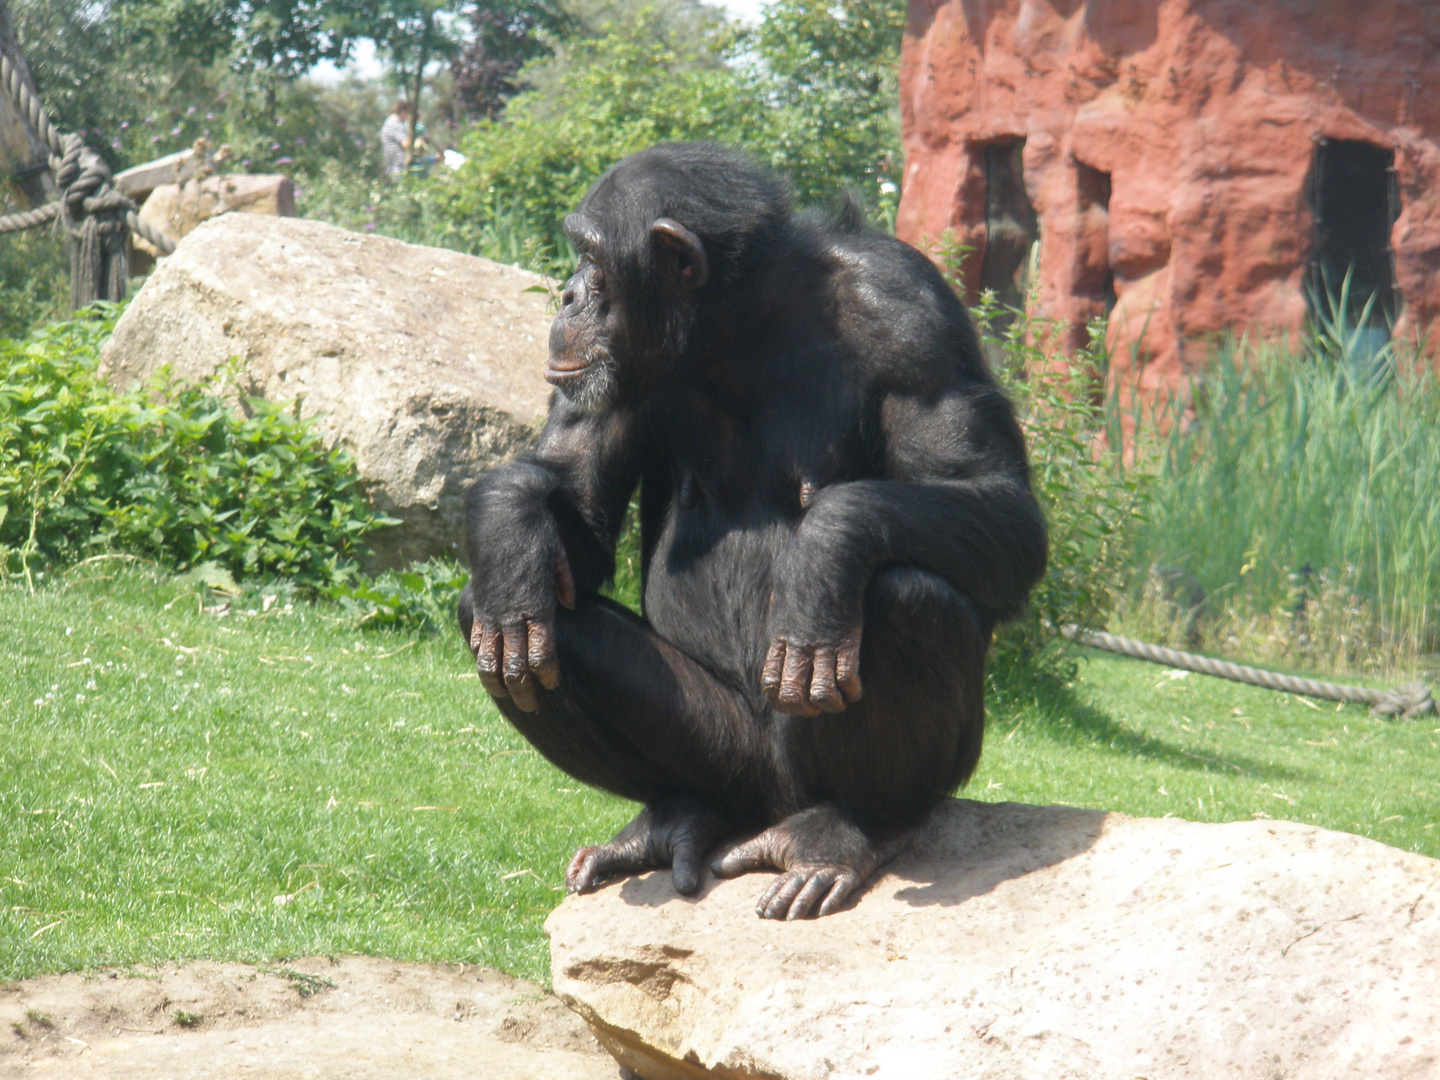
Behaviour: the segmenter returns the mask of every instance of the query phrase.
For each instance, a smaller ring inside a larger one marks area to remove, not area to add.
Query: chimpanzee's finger
[[[761,685],[772,705],[778,705],[778,695],[786,650],[785,642],[778,638],[771,641],[761,674]]]
[[[732,877],[762,869],[781,868],[770,849],[768,842],[768,833],[762,833],[746,841],[735,845],[728,850],[716,854],[710,864],[712,872],[721,877]]]
[[[484,626],[477,620],[472,630],[472,644],[475,650],[477,672],[484,688],[494,697],[503,698],[509,696],[501,672],[503,638],[498,628]]]
[[[776,919],[784,919],[789,911],[792,902],[806,884],[807,878],[805,874],[800,872],[792,872],[778,877],[762,895],[757,905],[757,913],[761,918]]]
[[[832,646],[822,646],[815,650],[812,675],[808,695],[809,702],[824,712],[835,713],[842,712],[847,705],[836,683],[836,667],[837,661],[836,648]]]
[[[816,913],[816,917],[822,917],[830,914],[839,909],[846,901],[850,895],[861,883],[860,876],[851,871],[842,871],[839,875]]]
[[[811,917],[812,910],[826,898],[838,874],[835,868],[823,867],[815,871],[792,901],[784,918],[791,920]]]
[[[528,645],[525,621],[520,621],[503,626],[504,646],[502,667],[506,689],[518,707],[527,712],[535,712],[539,707],[527,661]]]
[[[605,850],[603,846],[587,846],[577,850],[566,870],[565,877],[567,891],[573,893],[585,893],[593,890],[604,877],[606,869]]]
[[[857,629],[843,639],[838,645],[836,651],[836,682],[847,703],[853,703],[861,698],[863,691],[859,670],[860,658],[861,630]]]
[[[529,669],[536,677],[545,689],[554,690],[559,686],[560,674],[553,628],[549,623],[532,620],[527,625],[527,660]]]
[[[556,594],[558,602],[567,609],[573,610],[576,600],[576,588],[568,557],[562,548],[558,553],[556,560],[555,574]]]
[[[808,695],[813,667],[813,658],[809,651],[792,645],[788,646],[780,682],[777,708],[796,715],[809,716],[819,715],[820,710],[808,702]]]

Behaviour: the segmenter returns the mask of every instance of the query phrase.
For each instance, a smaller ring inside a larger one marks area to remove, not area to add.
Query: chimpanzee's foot
[[[649,805],[608,843],[580,848],[571,860],[565,875],[567,890],[573,893],[588,893],[610,878],[632,874],[659,867],[670,866],[675,890],[684,895],[694,894],[700,887],[704,857],[725,830],[725,821],[721,815],[696,798],[682,795],[665,797]]]
[[[711,869],[717,876],[730,877],[761,869],[777,869],[782,872],[760,897],[756,912],[762,918],[790,920],[828,915],[839,909],[852,894],[861,888],[878,867],[901,852],[909,844],[910,832],[878,839],[864,833],[843,810],[832,804],[823,804],[797,813],[754,837],[712,859]]]

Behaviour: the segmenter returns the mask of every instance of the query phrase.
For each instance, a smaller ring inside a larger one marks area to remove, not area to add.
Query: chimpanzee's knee
[[[859,819],[881,827],[905,827],[919,823],[937,803],[967,779],[978,761],[984,725],[984,659],[991,631],[966,598],[937,575],[914,568],[894,566],[874,575],[866,594],[860,668],[864,696],[840,714],[796,719],[788,725],[786,755],[802,785],[802,800],[838,802]]]

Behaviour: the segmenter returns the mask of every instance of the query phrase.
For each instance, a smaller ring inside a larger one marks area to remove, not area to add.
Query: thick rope
[[[1387,691],[1290,676],[1158,646],[1099,631],[1083,630],[1070,626],[1063,629],[1065,636],[1082,644],[1134,658],[1268,689],[1328,700],[1370,705],[1372,714],[1383,716],[1401,715],[1408,719],[1435,712],[1435,707],[1430,688],[1423,683],[1406,684]]]
[[[77,310],[98,299],[123,300],[127,283],[129,234],[135,231],[165,255],[175,251],[175,241],[139,218],[135,202],[113,186],[110,170],[98,153],[85,148],[79,134],[60,135],[8,56],[0,50],[0,80],[16,108],[50,149],[49,165],[62,195],[58,201],[32,210],[0,217],[0,234],[33,228],[58,218],[67,235],[71,265],[71,304]]]
[[[64,148],[61,136],[51,123],[41,104],[20,76],[18,69],[4,52],[0,49],[0,79],[16,108],[27,121],[43,142],[47,143],[51,156],[63,156]]]

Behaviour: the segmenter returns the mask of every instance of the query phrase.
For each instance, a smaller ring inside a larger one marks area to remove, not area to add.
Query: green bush
[[[435,632],[449,629],[455,622],[455,607],[460,591],[469,579],[469,571],[454,561],[436,559],[414,565],[404,571],[386,571],[374,578],[335,583],[324,590],[354,621],[356,626],[371,629],[399,629]]]
[[[1066,328],[1022,312],[1003,309],[987,291],[972,312],[991,358],[999,358],[996,373],[1013,400],[1026,434],[1033,488],[1046,517],[1049,534],[1049,565],[1022,618],[998,628],[991,669],[1000,685],[1044,671],[1065,678],[1073,677],[1073,654],[1063,633],[1067,627],[1103,629],[1130,577],[1136,533],[1146,504],[1148,483],[1142,474],[1125,472],[1104,441],[1108,413],[1103,380],[1105,328],[1102,320],[1090,324],[1087,347],[1061,357],[1054,341]]]
[[[225,397],[223,382],[187,387],[159,379],[137,393],[115,393],[98,373],[100,346],[112,330],[117,308],[102,305],[97,316],[54,324],[23,341],[0,341],[0,566],[29,576],[34,565],[61,564],[101,552],[127,552],[179,569],[210,562],[238,576],[279,576],[316,589],[346,578],[367,532],[387,521],[368,509],[353,463],[343,451],[324,448],[309,419],[300,419],[290,408],[250,397],[239,411]]]

